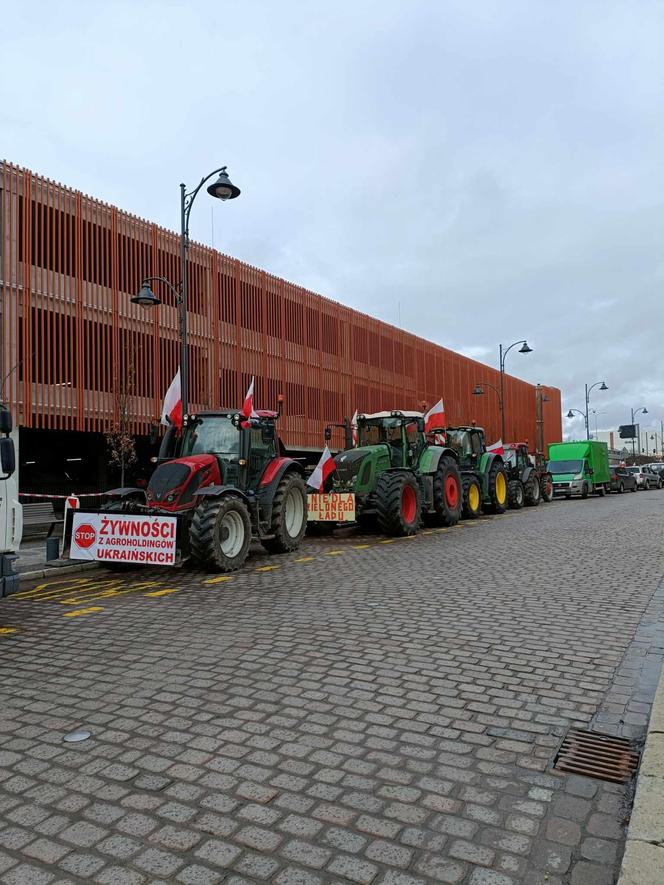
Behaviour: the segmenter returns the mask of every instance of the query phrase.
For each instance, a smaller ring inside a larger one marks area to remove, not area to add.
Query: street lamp
[[[597,416],[599,414],[606,414],[606,412],[604,411],[598,411],[594,409],[590,410],[591,411],[595,417],[595,439],[598,439]]]
[[[586,438],[590,440],[589,423],[589,397],[590,393],[595,387],[599,387],[600,390],[604,391],[609,389],[604,381],[597,381],[589,387],[586,383],[585,388],[585,404],[586,408],[585,415]]]
[[[194,190],[187,192],[185,183],[180,183],[181,199],[181,236],[180,240],[181,262],[181,280],[176,288],[165,277],[154,276],[144,278],[139,294],[131,298],[131,302],[150,309],[162,303],[152,291],[149,282],[157,281],[165,285],[174,296],[179,310],[179,323],[182,414],[188,414],[188,360],[187,337],[187,296],[188,292],[187,271],[187,261],[189,245],[189,222],[192,205],[202,186],[217,174],[217,179],[207,187],[207,192],[213,197],[224,201],[238,197],[241,191],[231,182],[227,172],[227,167],[223,166],[215,170],[203,178]]]
[[[640,412],[647,416],[648,412],[647,407],[641,407],[635,410],[631,408],[631,423],[634,433],[635,416]],[[633,447],[633,458],[635,454],[635,438],[633,435],[632,439]],[[640,444],[640,427],[639,429],[639,446]]]
[[[505,426],[505,418],[504,401],[505,403],[504,390],[505,358],[511,349],[519,344],[523,345],[518,351],[524,354],[532,352],[532,348],[529,347],[526,340],[522,339],[513,343],[504,349],[502,344],[499,345],[500,381],[500,388],[499,403],[501,415],[501,438],[504,442],[506,433]]]

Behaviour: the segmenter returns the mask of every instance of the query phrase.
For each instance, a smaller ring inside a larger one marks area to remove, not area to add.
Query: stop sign
[[[92,525],[88,523],[79,525],[74,534],[74,541],[79,548],[86,549],[92,546],[96,540],[96,530]]]

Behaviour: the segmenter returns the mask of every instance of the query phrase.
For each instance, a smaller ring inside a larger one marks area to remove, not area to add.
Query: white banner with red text
[[[354,521],[356,517],[355,512],[355,495],[351,493],[331,493],[319,494],[313,493],[308,495],[308,521],[330,521],[337,522]]]
[[[82,560],[149,565],[174,565],[176,561],[177,535],[177,518],[169,516],[138,516],[116,513],[96,513],[74,512],[71,537],[70,558]]]

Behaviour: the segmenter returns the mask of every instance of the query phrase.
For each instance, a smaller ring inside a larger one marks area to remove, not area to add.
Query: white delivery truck
[[[19,589],[19,580],[14,568],[22,535],[22,508],[18,500],[18,433],[13,428],[11,412],[0,402],[0,598],[7,596]]]

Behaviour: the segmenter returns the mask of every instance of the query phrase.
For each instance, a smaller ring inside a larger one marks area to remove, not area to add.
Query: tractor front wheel
[[[295,550],[299,547],[307,527],[307,500],[306,487],[304,481],[300,475],[290,471],[281,480],[274,496],[272,510],[271,533],[273,537],[262,541],[263,546],[269,553],[283,553]]]
[[[481,515],[482,509],[482,495],[480,483],[476,477],[472,476],[464,476],[463,481],[463,516],[467,519],[476,519]]]
[[[554,497],[553,482],[551,474],[546,473],[540,479],[540,483],[541,499],[546,503],[551,502]]]
[[[513,480],[509,482],[508,489],[508,497],[509,507],[513,509],[519,509],[523,508],[525,501],[524,487],[520,480]]]
[[[403,472],[385,472],[380,476],[376,488],[375,497],[378,528],[386,534],[394,536],[402,536],[415,534],[419,528],[421,511],[422,507],[420,489],[416,480],[411,474]]]
[[[503,513],[507,509],[508,503],[508,483],[506,470],[502,462],[494,461],[490,469],[488,479],[488,492],[490,501],[490,505],[494,513]]]
[[[433,504],[436,523],[443,526],[452,526],[457,524],[461,516],[463,501],[461,477],[458,466],[455,460],[448,456],[442,456],[433,479]]]
[[[532,472],[530,476],[524,485],[525,503],[528,506],[538,506],[541,499],[541,491],[538,477]]]
[[[204,566],[222,572],[234,571],[242,567],[247,557],[252,536],[250,515],[245,501],[237,495],[230,494],[219,499],[205,496],[194,512],[189,534],[192,555]]]

